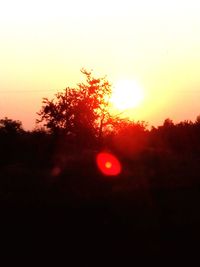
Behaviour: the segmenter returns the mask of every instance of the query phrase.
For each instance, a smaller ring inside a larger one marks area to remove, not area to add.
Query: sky
[[[127,79],[135,81],[143,88],[145,95],[143,102],[139,106],[128,111],[130,116],[136,120],[144,120],[155,126],[163,123],[164,119],[170,118],[177,122],[183,120],[195,120],[200,113],[200,77],[199,73],[200,67],[200,0],[137,0],[100,0],[71,0],[8,0],[0,2],[0,118],[5,117],[21,120],[25,129],[34,129],[35,121],[38,117],[36,113],[40,110],[43,97],[53,98],[56,92],[61,91],[68,86],[73,86],[80,82],[82,78],[80,70],[83,67],[94,72],[97,77],[107,76],[108,80],[113,84],[122,79]]]

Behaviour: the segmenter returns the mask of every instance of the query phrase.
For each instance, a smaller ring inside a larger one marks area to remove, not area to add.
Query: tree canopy
[[[105,77],[101,78],[97,78],[93,77],[92,73],[82,69],[81,71],[87,81],[77,84],[77,88],[72,88],[68,87],[61,92],[57,93],[54,99],[50,100],[47,98],[43,98],[43,105],[41,109],[37,114],[41,117],[36,122],[44,122],[44,124],[50,132],[63,132],[66,136],[77,139],[75,140],[81,143],[93,140],[101,140],[102,134],[111,129],[118,118],[117,117],[113,118],[110,113],[109,106],[109,101],[112,92],[111,85]]]
[[[18,120],[16,120],[10,119],[6,117],[2,119],[0,119],[0,133],[12,135],[23,132],[22,122]]]

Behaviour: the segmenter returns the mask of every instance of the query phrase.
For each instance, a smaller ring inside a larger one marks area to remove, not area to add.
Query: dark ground
[[[199,177],[198,172],[199,165],[193,161],[193,173],[190,167],[192,163],[181,165],[177,160],[170,163],[166,161],[150,167],[138,161],[128,165],[120,176],[113,180],[101,176],[95,168],[87,168],[84,164],[75,169],[72,164],[71,169],[64,169],[59,176],[53,177],[50,170],[21,164],[14,164],[1,167],[1,238],[4,249],[21,249],[24,253],[35,252],[43,255],[47,252],[48,258],[57,253],[71,257],[73,255],[74,261],[89,258],[93,255],[96,259],[95,267],[98,262],[106,257],[116,261],[130,257],[134,262],[135,258],[143,258],[155,256],[182,258],[190,253],[198,255],[200,236],[200,207],[200,189],[198,181]]]

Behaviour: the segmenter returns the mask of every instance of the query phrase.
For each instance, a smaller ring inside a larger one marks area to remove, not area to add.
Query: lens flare
[[[96,162],[99,169],[104,175],[109,176],[116,176],[120,174],[122,169],[120,161],[116,158],[113,154],[105,152],[102,152],[97,155]]]

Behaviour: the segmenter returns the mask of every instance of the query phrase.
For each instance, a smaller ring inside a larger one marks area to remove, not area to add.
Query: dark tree
[[[196,118],[195,124],[200,125],[200,116],[199,114]]]
[[[103,133],[112,128],[114,120],[109,111],[109,101],[111,94],[111,85],[106,78],[94,78],[91,73],[84,69],[80,70],[87,80],[83,83],[79,83],[76,88],[67,87],[63,92],[60,92],[55,95],[55,99],[50,100],[47,98],[43,98],[43,105],[38,115],[41,117],[36,122],[45,122],[44,124],[51,133],[64,133],[64,135],[81,144],[85,144],[89,141],[100,142]]]
[[[17,120],[13,120],[6,117],[5,118],[0,120],[0,133],[8,135],[12,135],[19,134],[23,132],[22,124],[21,121]]]
[[[14,162],[20,158],[21,152],[20,140],[24,133],[24,130],[23,130],[21,121],[17,120],[13,120],[6,117],[2,119],[0,119],[0,145],[1,149],[0,156],[0,164],[2,164]]]
[[[120,121],[117,127],[116,128],[114,136],[112,141],[114,145],[114,149],[120,153],[121,154],[129,158],[141,152],[145,148],[147,141],[147,136],[148,132],[147,128],[147,124],[143,121],[134,122],[127,119],[128,120]]]

